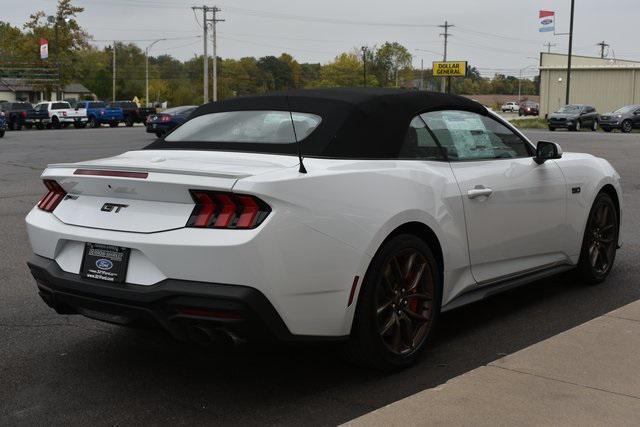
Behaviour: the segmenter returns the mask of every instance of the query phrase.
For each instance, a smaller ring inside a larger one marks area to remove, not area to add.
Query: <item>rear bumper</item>
[[[116,285],[83,278],[79,275],[64,272],[54,260],[33,255],[28,264],[43,300],[60,314],[81,314],[95,319],[123,325],[149,325],[162,328],[176,339],[187,341],[192,337],[191,332],[193,327],[203,327],[215,330],[230,330],[237,336],[251,341],[276,339],[283,341],[336,341],[343,337],[316,337],[292,335],[272,305],[261,292],[251,287],[168,279],[151,286],[124,284]]]
[[[38,123],[42,123],[46,124],[51,123],[51,119],[49,117],[39,118],[29,118],[29,117],[25,119],[25,123],[32,123],[30,124]]]
[[[58,118],[61,123],[76,123],[87,122],[89,118],[85,117],[60,117]]]
[[[146,131],[147,133],[166,132],[170,131],[174,126],[175,125],[167,124],[160,124],[154,123],[156,124],[147,124],[146,127]]]
[[[100,116],[97,116],[95,120],[97,122],[102,124],[114,122],[121,122],[125,119],[121,116],[113,116],[104,115]]]

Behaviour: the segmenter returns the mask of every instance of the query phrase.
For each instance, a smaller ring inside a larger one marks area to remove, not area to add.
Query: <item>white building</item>
[[[626,105],[640,104],[640,62],[634,61],[572,55],[572,64],[570,100],[570,104],[586,104],[594,106],[600,113],[609,112]],[[566,92],[567,62],[567,55],[552,53],[542,53],[540,59],[540,112],[542,116],[555,111],[565,104]]]
[[[0,101],[14,101],[19,100],[34,103],[47,100],[57,100],[55,90],[51,91],[43,89],[41,85],[34,84],[27,79],[13,78],[0,78]],[[61,92],[61,99],[76,99],[76,100],[89,98],[96,99],[96,95],[80,83],[72,83],[65,86]]]

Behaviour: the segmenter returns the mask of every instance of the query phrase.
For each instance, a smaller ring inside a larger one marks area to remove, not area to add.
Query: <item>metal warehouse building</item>
[[[599,113],[609,112],[626,105],[635,104],[640,104],[640,62],[633,61],[580,56],[573,55],[572,61],[570,104],[586,104],[593,105]],[[555,111],[565,104],[566,88],[567,55],[551,53],[541,53],[540,62],[540,112],[542,116]]]

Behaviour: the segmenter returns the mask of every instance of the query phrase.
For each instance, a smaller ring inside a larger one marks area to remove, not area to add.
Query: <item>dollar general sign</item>
[[[465,77],[467,72],[467,61],[449,61],[445,62],[433,62],[433,75],[437,77],[446,77],[450,76],[457,77]]]

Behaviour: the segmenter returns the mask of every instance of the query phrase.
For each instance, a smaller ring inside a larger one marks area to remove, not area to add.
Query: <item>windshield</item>
[[[638,106],[633,105],[631,106],[625,106],[613,112],[616,113],[621,114],[628,113],[634,111],[640,107]]]
[[[179,114],[195,110],[196,106],[179,106],[181,107],[176,107],[165,110],[161,113],[168,114]]]
[[[577,113],[581,111],[582,110],[582,106],[570,105],[568,105],[563,107],[559,110],[556,112],[563,113]]]
[[[246,143],[275,144],[290,144],[296,142],[296,138],[301,141],[311,134],[321,122],[321,117],[313,114],[281,111],[235,111],[208,114],[196,117],[188,121],[169,135],[165,140],[169,142],[223,142]],[[295,137],[291,118],[295,124]]]

